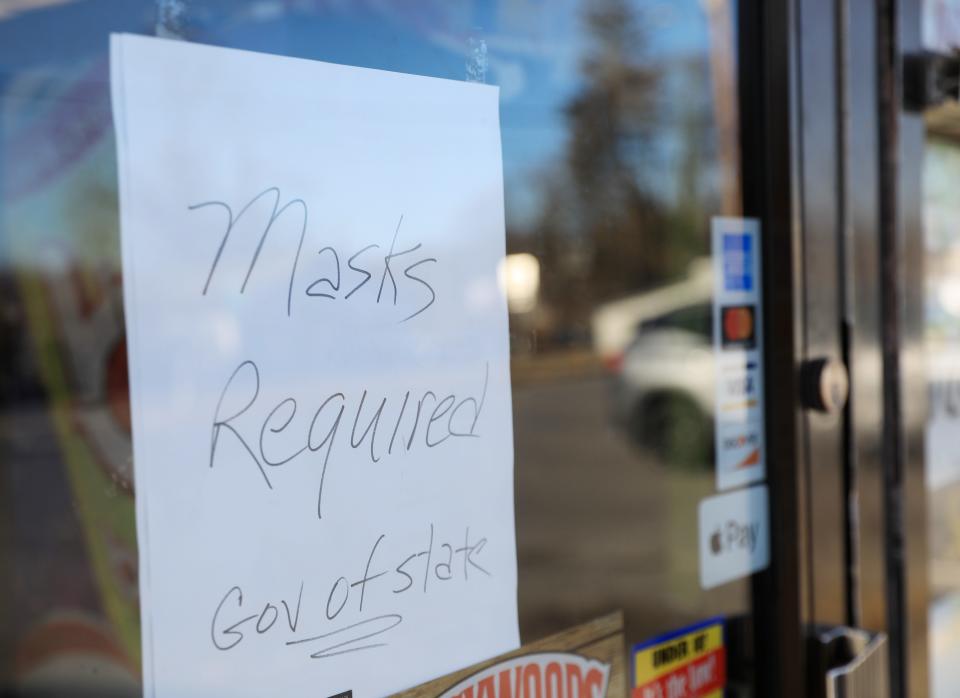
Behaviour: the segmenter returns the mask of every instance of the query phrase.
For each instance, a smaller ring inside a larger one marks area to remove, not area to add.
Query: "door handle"
[[[811,638],[813,667],[815,673],[811,681],[815,696],[826,698],[889,698],[889,663],[887,635],[881,632],[872,632],[857,628],[843,626],[817,627]]]
[[[849,391],[849,377],[845,364],[838,360],[826,358],[819,358],[804,361],[800,368],[800,375],[801,387],[800,396],[803,407],[831,414],[839,413],[845,407]]]

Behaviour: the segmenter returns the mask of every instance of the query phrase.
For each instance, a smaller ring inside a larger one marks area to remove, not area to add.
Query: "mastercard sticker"
[[[735,347],[750,349],[754,349],[756,345],[755,322],[755,307],[752,305],[727,306],[721,309],[722,345],[724,349]]]

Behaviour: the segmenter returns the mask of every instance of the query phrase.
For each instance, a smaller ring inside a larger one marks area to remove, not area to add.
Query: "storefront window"
[[[714,615],[750,616],[747,579],[703,590],[698,573],[698,503],[715,492],[711,217],[740,215],[740,161],[736,51],[737,8],[734,0],[657,0],[417,2],[259,2],[80,0],[73,2],[17,2],[0,9],[0,258],[2,265],[0,409],[0,558],[4,566],[0,638],[0,688],[77,695],[137,695],[141,689],[137,537],[120,254],[116,154],[110,108],[108,35],[126,32],[370,68],[500,86],[515,463],[519,619],[524,642],[619,608],[625,611],[628,640],[635,641]],[[947,420],[960,406],[960,376],[948,375],[960,349],[960,290],[952,277],[960,260],[955,208],[948,184],[960,178],[960,161],[950,140],[939,138],[930,144],[928,249],[939,265],[931,269],[928,316],[931,353],[947,373],[933,377],[931,396]],[[954,504],[949,491],[959,464],[931,467],[936,588],[951,589]]]
[[[956,658],[960,653],[960,531],[960,353],[960,207],[954,192],[960,173],[960,114],[956,107],[946,107],[931,115],[924,163],[924,200],[926,304],[926,342],[929,394],[926,448],[931,594],[930,628],[931,696],[951,696],[957,681]]]

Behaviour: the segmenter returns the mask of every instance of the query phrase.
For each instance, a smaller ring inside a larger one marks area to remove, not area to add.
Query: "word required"
[[[375,463],[401,449],[408,452],[418,447],[432,449],[451,439],[479,437],[477,428],[485,400],[489,377],[489,364],[485,364],[482,387],[478,396],[436,393],[431,390],[415,391],[407,390],[399,402],[383,396],[378,402],[365,388],[359,396],[333,392],[304,412],[298,400],[291,396],[264,404],[261,399],[261,371],[253,360],[245,360],[233,370],[222,391],[212,420],[209,468],[216,466],[218,449],[224,437],[237,439],[269,489],[273,488],[268,470],[316,454],[320,464],[320,482],[317,499],[317,516],[321,519],[325,476],[334,450],[364,449],[371,463]]]

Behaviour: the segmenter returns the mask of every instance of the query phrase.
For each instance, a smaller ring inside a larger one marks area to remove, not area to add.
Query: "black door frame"
[[[928,582],[927,501],[924,454],[927,401],[924,342],[924,240],[922,204],[922,169],[926,131],[922,115],[904,109],[904,58],[923,49],[921,25],[922,0],[885,0],[881,5],[881,163],[881,262],[882,285],[885,290],[883,334],[885,419],[883,459],[885,464],[888,519],[886,535],[888,577],[897,587],[888,590],[891,635],[899,654],[899,682],[905,696],[925,696],[929,694],[928,613],[930,598]]]
[[[902,55],[920,47],[920,0],[741,0],[739,49],[745,214],[762,220],[765,311],[766,408],[771,524],[771,567],[753,580],[758,695],[807,696],[821,676],[812,675],[806,631],[814,625],[850,625],[889,633],[891,696],[927,696],[927,564],[923,448],[926,390],[923,369],[923,294],[920,180],[923,137],[923,119],[902,110]],[[825,415],[802,408],[800,378],[803,361],[823,357],[843,359],[851,375],[850,399],[843,415]]]
[[[796,362],[801,353],[797,300],[800,271],[797,251],[800,233],[794,213],[797,194],[797,125],[792,113],[796,103],[795,61],[793,51],[796,36],[791,1],[740,0],[739,71],[744,214],[761,220],[765,342],[765,409],[770,515],[770,568],[754,577],[753,585],[757,694],[799,698],[804,695],[802,559],[801,551],[805,545],[801,508],[803,481],[799,476],[800,425],[795,407],[799,400]]]

